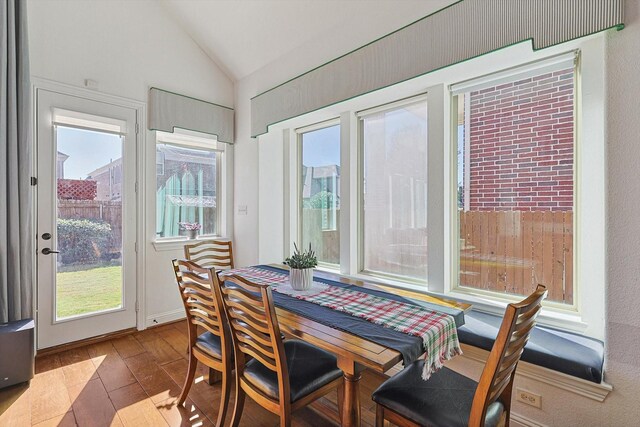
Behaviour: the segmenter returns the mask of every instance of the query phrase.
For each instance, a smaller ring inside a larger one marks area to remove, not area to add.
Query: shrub
[[[312,196],[311,198],[303,202],[303,208],[308,209],[328,209],[332,207],[334,202],[335,195],[333,193],[326,191],[320,191]]]
[[[111,233],[111,227],[108,223],[100,221],[85,219],[58,219],[57,225],[58,237],[58,246],[61,250],[60,255],[60,261],[65,264],[94,262],[100,260],[103,254],[108,252]]]

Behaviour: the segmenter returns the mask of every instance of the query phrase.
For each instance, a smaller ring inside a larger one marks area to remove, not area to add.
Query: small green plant
[[[291,268],[300,269],[314,268],[318,265],[316,254],[315,256],[315,251],[313,251],[309,243],[309,249],[305,251],[300,251],[294,242],[294,252],[292,256],[287,258],[283,263]]]

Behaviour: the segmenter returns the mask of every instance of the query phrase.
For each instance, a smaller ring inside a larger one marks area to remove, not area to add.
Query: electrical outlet
[[[521,402],[528,405],[541,409],[541,396],[533,393],[529,391],[518,388],[516,391],[516,397],[517,401]]]

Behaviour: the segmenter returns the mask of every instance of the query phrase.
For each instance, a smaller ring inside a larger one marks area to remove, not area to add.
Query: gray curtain
[[[26,0],[1,0],[0,5],[0,262],[0,323],[30,318],[33,312],[32,301],[33,270],[32,199],[30,183],[32,159],[31,154],[32,135],[31,124],[31,100],[27,41]]]

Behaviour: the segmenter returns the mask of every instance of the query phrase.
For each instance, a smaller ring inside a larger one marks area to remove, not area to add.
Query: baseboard
[[[510,423],[512,426],[523,427],[546,427],[546,425],[537,422],[529,418],[516,414],[512,412],[510,416]]]
[[[185,313],[183,308],[156,314],[147,317],[146,322],[147,327],[151,327],[155,325],[158,325],[171,322],[185,318]]]
[[[73,349],[110,340],[120,338],[137,332],[136,327],[109,333],[94,337],[59,345],[37,350],[36,359],[49,355],[54,354]]]

